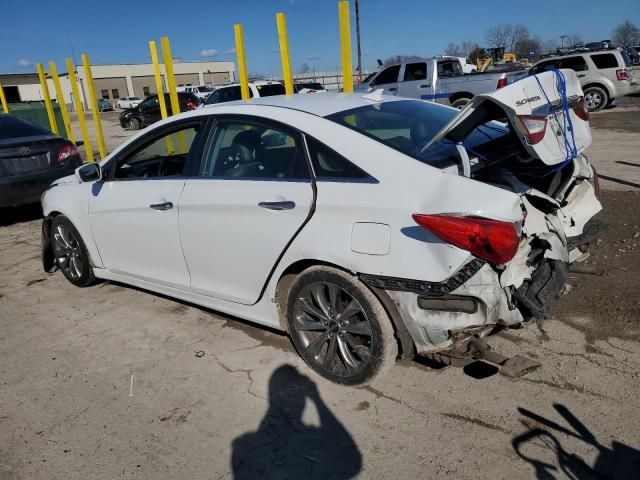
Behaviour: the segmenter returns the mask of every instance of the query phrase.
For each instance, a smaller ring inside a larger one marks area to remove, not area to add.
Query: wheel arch
[[[278,319],[280,327],[283,331],[288,332],[288,328],[286,320],[287,300],[290,288],[297,275],[309,268],[315,266],[324,266],[337,269],[347,273],[359,279],[358,273],[327,261],[316,259],[302,259],[294,262],[285,268],[280,275],[276,284],[274,299],[278,313]],[[380,302],[391,320],[393,327],[395,336],[399,346],[399,358],[409,359],[415,357],[415,345],[411,336],[401,317],[397,307],[391,298],[385,290],[368,286],[365,282],[360,281]]]
[[[465,98],[469,99],[470,101],[474,96],[474,94],[470,92],[464,91],[459,91],[461,92],[456,92],[449,97],[449,102],[452,103],[460,99]]]
[[[592,82],[585,84],[582,88],[583,92],[587,89],[593,87],[597,87],[603,89],[607,95],[609,100],[613,98],[613,96],[611,92],[611,90],[606,84],[598,82]]]

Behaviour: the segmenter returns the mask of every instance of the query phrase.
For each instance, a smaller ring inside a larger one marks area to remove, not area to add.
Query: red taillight
[[[450,244],[468,251],[477,257],[495,264],[504,264],[511,260],[517,252],[519,244],[519,234],[515,224],[511,223],[488,219],[450,216],[445,215],[413,214],[413,218],[416,223]]]
[[[587,109],[585,108],[584,99],[581,97],[579,101],[573,106],[573,110],[576,115],[581,119],[585,121],[589,121],[589,114]]]
[[[518,126],[522,133],[526,135],[529,145],[534,145],[540,142],[544,138],[547,124],[547,117],[541,117],[525,115],[518,115],[516,125]]]
[[[616,71],[616,75],[618,80],[628,80],[629,78],[629,74],[627,70],[625,69],[619,69],[617,70]]]
[[[499,89],[507,86],[507,79],[505,78],[500,78],[498,82],[496,88],[497,89]]]
[[[193,110],[197,108],[197,105],[193,100],[189,99],[186,101],[186,105],[188,109]]]
[[[60,149],[57,160],[58,163],[62,163],[72,158],[75,158],[80,156],[78,149],[75,145],[65,145]]]

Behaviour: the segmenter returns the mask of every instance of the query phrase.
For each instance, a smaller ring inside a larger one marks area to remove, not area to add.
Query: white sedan
[[[553,72],[529,78],[489,95],[477,97],[462,111],[432,103],[373,94],[339,94],[279,96],[209,106],[156,123],[124,143],[99,164],[85,164],[72,176],[59,180],[43,196],[43,260],[46,271],[58,268],[71,283],[85,288],[99,279],[113,280],[180,299],[287,332],[300,355],[318,373],[338,384],[366,384],[393,364],[398,356],[436,355],[442,360],[478,357],[482,338],[498,328],[517,326],[548,315],[550,305],[564,285],[568,264],[581,258],[586,224],[601,208],[596,196],[597,178],[583,153],[591,140],[579,84],[573,71],[565,71],[566,95],[556,90]],[[571,132],[571,153],[562,140]],[[563,122],[571,121],[572,128],[561,131]]]
[[[143,100],[136,96],[131,96],[129,97],[123,97],[119,99],[116,103],[117,108],[124,109],[134,108],[138,106],[142,101]]]

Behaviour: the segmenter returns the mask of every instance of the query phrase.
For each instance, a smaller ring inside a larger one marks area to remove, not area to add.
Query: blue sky
[[[339,65],[339,46],[337,0],[246,0],[224,1],[198,0],[187,2],[148,0],[97,2],[74,0],[0,0],[0,9],[3,19],[0,25],[0,73],[34,71],[36,62],[57,61],[60,72],[64,70],[64,59],[71,56],[71,41],[79,60],[80,53],[88,53],[93,63],[124,63],[149,61],[148,40],[169,36],[174,57],[184,60],[198,60],[201,54],[218,54],[207,58],[214,60],[235,60],[233,23],[243,23],[248,69],[251,74],[279,73],[280,65],[274,13],[281,11],[286,13],[292,64],[296,72],[304,62],[317,70],[335,70]],[[397,54],[439,55],[450,41],[472,40],[484,45],[484,34],[488,27],[502,23],[521,23],[543,39],[556,38],[563,33],[580,33],[586,42],[609,38],[615,26],[639,11],[638,0],[616,0],[614,9],[606,2],[588,0],[538,1],[531,2],[459,0],[454,1],[402,0],[360,0],[363,66],[374,67],[377,59]],[[355,26],[352,25],[354,61],[355,68]]]

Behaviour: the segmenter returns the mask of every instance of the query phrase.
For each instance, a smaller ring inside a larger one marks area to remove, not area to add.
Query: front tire
[[[69,282],[79,287],[86,287],[95,283],[95,278],[87,249],[78,231],[65,215],[58,215],[52,221],[50,234],[52,243],[53,253],[56,265],[62,272]]]
[[[460,98],[452,102],[451,106],[460,110],[466,105],[470,102],[471,99],[467,98]]]
[[[139,130],[141,125],[139,120],[135,118],[130,118],[127,124],[128,125],[128,129],[133,131],[138,130]]]
[[[587,108],[589,112],[593,112],[598,111],[602,109],[608,104],[609,100],[608,94],[603,88],[596,86],[592,86],[584,89],[584,101]]]
[[[296,349],[308,365],[322,376],[336,383],[348,385],[361,385],[369,383],[386,372],[395,362],[397,355],[397,344],[391,322],[384,308],[370,290],[355,277],[337,269],[321,266],[316,266],[303,271],[292,284],[289,292],[286,313],[289,334]]]

